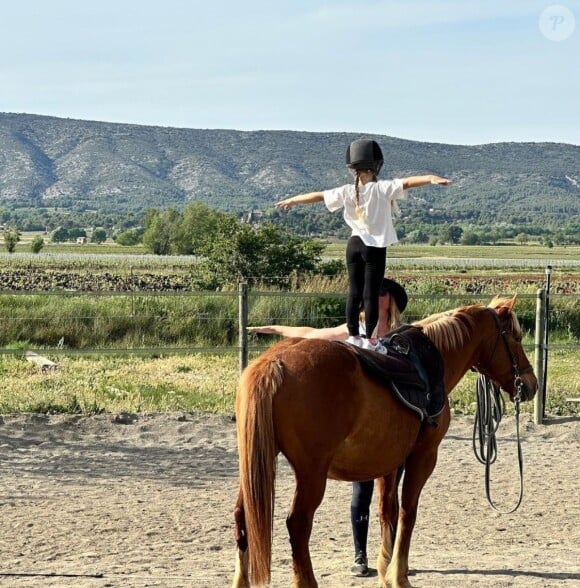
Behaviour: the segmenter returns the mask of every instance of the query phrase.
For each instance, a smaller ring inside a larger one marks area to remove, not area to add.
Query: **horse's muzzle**
[[[528,401],[533,399],[538,389],[538,381],[532,370],[530,372],[519,376],[516,380],[514,386],[514,397],[520,396],[519,397],[521,401]]]

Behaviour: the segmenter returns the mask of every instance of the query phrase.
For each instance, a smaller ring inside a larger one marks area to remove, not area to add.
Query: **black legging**
[[[355,552],[355,556],[361,553],[366,555],[370,507],[374,485],[374,480],[362,482],[353,482],[353,491],[351,501],[351,519]]]
[[[380,287],[384,276],[386,264],[386,248],[382,248],[366,246],[358,236],[354,236],[349,239],[346,250],[346,260],[349,282],[349,289],[346,307],[346,318],[349,335],[354,336],[359,335],[359,315],[361,308],[364,308],[365,316],[365,331],[367,337],[371,337],[378,321],[379,309],[378,299]]]

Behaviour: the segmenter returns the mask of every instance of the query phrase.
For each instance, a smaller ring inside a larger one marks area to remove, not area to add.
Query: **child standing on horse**
[[[386,247],[399,241],[393,223],[394,211],[398,210],[396,200],[407,198],[407,190],[431,184],[448,185],[450,180],[434,175],[414,176],[401,179],[377,180],[384,160],[380,146],[373,140],[362,139],[351,142],[346,153],[346,164],[354,179],[354,183],[328,190],[297,195],[278,202],[275,207],[287,210],[296,205],[323,202],[331,213],[343,208],[345,221],[352,231],[346,250],[346,261],[349,283],[346,307],[346,318],[349,337],[348,341],[361,347],[373,348],[376,342],[373,338],[378,319],[378,297],[386,266]],[[359,327],[359,312],[362,307],[365,313],[365,333],[362,339]]]

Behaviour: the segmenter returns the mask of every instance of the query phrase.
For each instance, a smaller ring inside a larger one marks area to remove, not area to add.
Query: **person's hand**
[[[283,200],[275,204],[275,208],[281,208],[285,210],[289,210],[295,203],[292,199],[293,198],[290,198]]]
[[[446,186],[450,184],[451,180],[434,175],[433,175],[431,179],[431,184],[442,185]]]
[[[247,327],[247,331],[248,333],[269,334],[275,334],[274,330],[270,327],[266,326],[255,326],[253,327]]]

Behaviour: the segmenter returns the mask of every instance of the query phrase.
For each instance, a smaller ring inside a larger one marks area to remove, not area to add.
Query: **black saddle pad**
[[[386,354],[351,346],[365,372],[376,381],[387,387],[409,408],[419,414],[421,419],[429,419],[439,414],[445,406],[446,398],[443,381],[444,373],[444,365],[439,351],[428,337],[424,335],[420,327],[405,325],[392,332],[386,337],[380,339],[381,344],[388,350]]]

